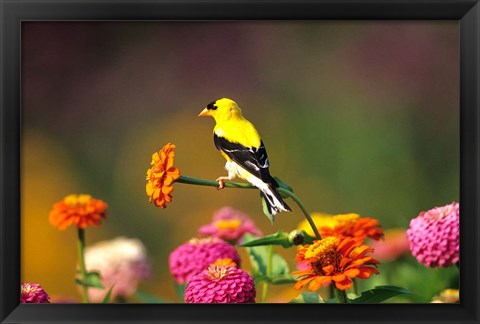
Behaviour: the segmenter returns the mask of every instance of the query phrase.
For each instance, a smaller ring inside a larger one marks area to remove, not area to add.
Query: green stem
[[[193,178],[185,176],[180,176],[175,182],[187,184],[199,185],[217,187],[219,186],[218,182],[213,180],[209,180],[196,178]],[[224,187],[229,188],[255,189],[256,187],[247,183],[229,182],[224,182]]]
[[[337,298],[339,304],[340,303],[344,303],[344,304],[348,303],[348,298],[347,300],[346,292],[335,287],[334,289],[336,298]]]
[[[266,277],[269,278],[271,277],[272,268],[273,256],[273,245],[269,245],[268,248],[268,256],[266,272]],[[267,299],[269,283],[266,281],[263,283],[262,298],[262,302],[265,303]]]
[[[321,240],[321,237],[315,224],[309,213],[303,203],[297,195],[296,195],[292,192],[284,188],[280,187],[278,188],[277,188],[279,192],[283,193],[292,198],[300,208],[301,209],[309,224],[318,240]]]
[[[279,186],[278,191],[292,198],[300,208],[302,211],[318,240],[321,240],[321,237],[316,226],[311,217],[309,213],[303,203],[298,196],[289,190]],[[218,187],[218,183],[217,181],[201,179],[188,177],[184,176],[179,176],[181,177],[174,181],[177,182],[187,184],[201,185],[206,186]],[[224,182],[224,187],[229,188],[255,189],[257,188],[252,185],[247,183],[229,182]]]
[[[84,229],[78,228],[78,238],[77,242],[78,258],[78,263],[80,267],[81,278],[85,283],[87,278],[87,273],[85,263],[84,251],[85,249],[85,233]],[[88,287],[85,285],[81,285],[82,287],[82,301],[83,303],[87,303],[89,302],[88,297]]]
[[[328,285],[329,295],[330,298],[334,298],[335,296],[335,285],[334,283],[330,283],[332,284]]]
[[[352,282],[352,283],[354,290],[355,295],[359,295],[358,282],[355,277],[354,279],[353,277]]]

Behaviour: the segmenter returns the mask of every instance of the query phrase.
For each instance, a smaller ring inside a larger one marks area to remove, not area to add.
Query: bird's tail
[[[291,209],[285,202],[278,191],[272,183],[270,183],[260,188],[259,187],[261,196],[264,198],[267,208],[269,212],[273,216],[282,211],[291,211]]]

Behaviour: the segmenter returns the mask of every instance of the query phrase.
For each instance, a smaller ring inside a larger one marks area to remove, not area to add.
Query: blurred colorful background
[[[177,145],[175,163],[183,175],[213,180],[226,173],[223,159],[214,147],[212,132],[214,120],[196,116],[211,101],[225,96],[235,100],[258,129],[267,148],[271,164],[270,172],[290,185],[311,212],[338,214],[352,212],[379,220],[384,229],[408,228],[410,220],[422,211],[459,200],[459,27],[456,21],[361,21],[228,21],[222,22],[22,22],[22,234],[22,282],[39,282],[54,299],[71,298],[79,300],[79,291],[74,282],[76,262],[76,231],[72,228],[62,232],[48,223],[48,215],[54,203],[71,193],[87,193],[108,203],[108,218],[100,227],[87,230],[87,245],[121,236],[141,239],[152,263],[152,276],[141,284],[141,290],[170,301],[179,302],[168,267],[168,255],[179,245],[195,236],[200,226],[209,223],[214,212],[227,205],[249,214],[264,234],[294,230],[304,218],[297,206],[290,200],[293,213],[280,213],[273,224],[263,215],[258,194],[255,190],[235,190],[174,184],[173,202],[164,210],[149,204],[145,191],[145,176],[153,153],[169,142]],[[380,275],[362,283],[362,289],[381,284],[399,285],[415,292],[392,301],[407,302],[428,302],[443,289],[458,287],[458,269],[428,269],[407,254],[400,260],[382,262]],[[289,286],[273,287],[269,302],[286,301],[298,294]],[[276,248],[295,268],[295,249]]]

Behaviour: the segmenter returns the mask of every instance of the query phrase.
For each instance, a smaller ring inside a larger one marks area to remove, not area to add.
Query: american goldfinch
[[[237,176],[247,181],[258,188],[265,200],[267,209],[272,216],[282,211],[291,211],[290,207],[285,203],[277,190],[278,182],[269,174],[269,161],[265,147],[255,127],[244,117],[240,108],[233,100],[227,98],[223,98],[210,103],[198,116],[209,116],[213,117],[216,123],[213,131],[214,135],[214,142],[216,147],[227,160],[225,168],[228,172],[228,176],[222,176],[217,178],[219,185],[219,189],[223,189],[225,180],[231,180]]]

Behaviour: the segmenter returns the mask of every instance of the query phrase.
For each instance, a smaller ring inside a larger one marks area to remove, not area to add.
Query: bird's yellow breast
[[[224,138],[230,142],[240,144],[247,147],[260,147],[261,139],[257,131],[253,125],[249,121],[244,118],[240,119],[230,120],[229,121],[217,123],[214,129],[214,133],[218,136]]]

